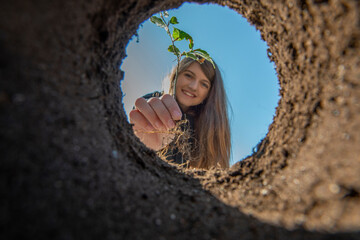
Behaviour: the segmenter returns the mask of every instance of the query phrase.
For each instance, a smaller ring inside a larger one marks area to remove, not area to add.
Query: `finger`
[[[150,123],[153,127],[159,130],[164,130],[166,129],[164,125],[163,125],[161,121],[156,114],[156,113],[147,101],[143,98],[139,98],[135,101],[135,105],[136,107]]]
[[[149,104],[153,109],[158,117],[167,128],[167,129],[171,129],[175,127],[175,124],[173,120],[171,115],[166,107],[162,101],[158,98],[151,98],[148,102]]]
[[[153,131],[155,130],[153,127],[143,115],[139,110],[135,109],[136,110],[132,110],[129,114],[130,119],[130,123],[134,124],[134,129],[144,129],[148,131]]]
[[[174,97],[168,94],[164,94],[160,99],[161,99],[165,106],[167,108],[171,115],[174,120],[180,120],[182,117],[182,113],[180,108],[178,104],[174,98]]]

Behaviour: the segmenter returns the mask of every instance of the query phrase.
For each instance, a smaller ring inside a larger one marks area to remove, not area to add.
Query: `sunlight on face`
[[[179,105],[183,111],[187,111],[188,107],[199,105],[205,100],[208,95],[211,85],[210,81],[203,72],[199,63],[195,61],[184,71],[179,75],[176,86],[176,98]]]

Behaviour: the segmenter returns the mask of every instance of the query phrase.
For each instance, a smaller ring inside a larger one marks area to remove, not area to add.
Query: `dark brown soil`
[[[255,239],[360,239],[360,4],[358,0],[306,0],[296,1],[246,0],[217,1],[239,12],[261,32],[262,37],[269,45],[269,58],[275,62],[281,89],[281,99],[273,122],[265,139],[256,153],[226,171],[181,170],[162,161],[135,138],[127,121],[121,101],[122,95],[119,85],[124,74],[118,69],[125,54],[125,47],[141,22],[160,10],[177,7],[184,1],[166,0],[106,0],[78,1],[13,0],[0,2],[0,108],[1,192],[0,239]]]

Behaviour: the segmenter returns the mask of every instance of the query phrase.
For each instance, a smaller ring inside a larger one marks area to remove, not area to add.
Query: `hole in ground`
[[[171,16],[176,16],[180,23],[177,27],[187,32],[194,38],[195,48],[202,48],[209,52],[219,66],[225,83],[225,87],[232,111],[229,113],[231,126],[232,154],[230,160],[230,166],[257,150],[255,146],[266,134],[275,114],[275,108],[279,99],[278,93],[279,87],[274,67],[267,56],[267,44],[260,39],[260,33],[239,14],[231,9],[217,5],[204,5],[185,3],[178,9],[168,11]],[[123,100],[127,114],[131,111],[137,98],[148,93],[161,90],[163,80],[176,64],[175,57],[167,51],[167,47],[171,42],[164,30],[156,26],[147,19],[138,30],[138,35],[133,37],[127,47],[127,56],[121,67],[125,73],[125,77],[122,83],[122,88],[125,95]],[[187,46],[180,44],[181,50],[186,50]]]

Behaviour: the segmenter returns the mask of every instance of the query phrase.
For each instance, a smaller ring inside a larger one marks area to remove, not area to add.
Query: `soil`
[[[2,1],[0,11],[0,107],[1,192],[0,239],[285,239],[360,239],[360,14],[360,3],[356,0],[273,1],[269,0],[239,1],[213,1],[218,4],[228,6],[241,14],[258,29],[269,47],[268,52],[270,60],[274,61],[281,88],[281,98],[268,133],[254,154],[226,170],[183,170],[162,161],[135,138],[124,112],[120,82],[125,74],[119,70],[129,40],[142,22],[158,11],[178,7],[184,1],[166,0],[110,0],[74,1],[15,0]]]

